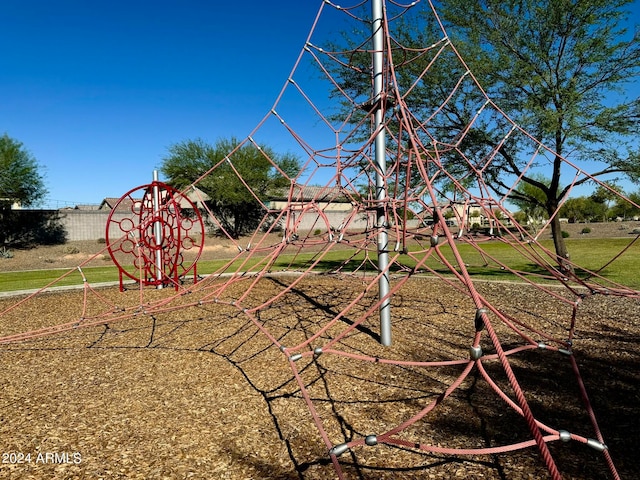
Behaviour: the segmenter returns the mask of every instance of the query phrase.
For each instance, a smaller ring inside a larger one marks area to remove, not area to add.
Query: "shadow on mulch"
[[[0,411],[0,444],[13,451],[53,448],[83,450],[84,463],[45,470],[55,478],[137,478],[258,478],[313,479],[336,478],[336,473],[285,357],[243,312],[211,304],[134,318],[59,336],[1,347],[6,366],[0,375],[4,401]],[[436,399],[456,378],[460,369],[381,365],[323,353],[296,366],[327,433],[335,443],[357,439],[395,427]],[[640,478],[637,458],[639,402],[640,332],[637,303],[603,298],[585,308],[573,350],[607,445],[621,478]],[[343,351],[415,361],[465,358],[473,333],[473,308],[461,294],[418,280],[395,298],[393,306],[394,346],[380,348],[375,317],[359,325],[338,345]],[[510,479],[549,477],[535,447],[499,455],[454,456],[430,454],[408,448],[380,445],[351,449],[339,457],[340,468],[349,479],[487,478]],[[407,440],[460,448],[477,448],[509,444],[530,439],[524,420],[505,404],[475,371],[433,411],[400,435]],[[546,350],[533,350],[510,357],[512,366],[538,420],[556,428],[589,437],[594,435],[567,356]],[[260,311],[256,320],[271,330],[282,345],[295,345],[312,336],[343,309],[345,290],[359,288],[358,281],[337,283],[331,277],[301,285],[272,307]],[[576,442],[553,442],[549,446],[564,479],[610,479],[602,453]],[[512,312],[530,321],[541,315],[537,296],[502,286],[484,295],[498,294],[496,302],[517,298]],[[367,296],[315,342],[321,344],[345,328],[352,327],[374,299]],[[9,479],[41,474],[45,466],[0,467]],[[502,368],[496,362],[486,362],[487,372],[511,396]],[[285,279],[269,279],[265,298],[287,284]],[[505,349],[518,344],[516,335],[501,329]],[[492,345],[484,342],[485,353],[491,353]]]

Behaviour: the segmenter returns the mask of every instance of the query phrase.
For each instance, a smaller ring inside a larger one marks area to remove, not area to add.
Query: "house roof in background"
[[[320,202],[351,203],[350,195],[356,195],[355,192],[350,192],[343,188],[338,187],[316,186],[308,186],[295,184],[293,190],[291,200],[295,202],[313,201]],[[269,196],[272,201],[285,201],[289,199],[290,188],[275,189]]]

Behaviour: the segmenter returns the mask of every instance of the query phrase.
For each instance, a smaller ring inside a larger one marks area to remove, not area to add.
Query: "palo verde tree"
[[[161,171],[171,186],[182,189],[190,185],[206,173],[213,170],[198,182],[197,187],[208,195],[207,205],[226,231],[235,238],[255,229],[264,214],[264,210],[259,203],[268,200],[269,195],[278,189],[289,185],[288,179],[296,175],[300,168],[296,158],[288,154],[278,155],[268,146],[259,146],[249,143],[240,146],[236,138],[218,140],[215,145],[208,144],[201,139],[186,140],[170,146],[161,166]]]
[[[564,159],[570,160],[597,178],[626,175],[635,181],[640,175],[640,155],[637,144],[637,135],[640,129],[640,103],[637,97],[629,98],[625,88],[640,72],[640,35],[624,29],[631,0],[446,0],[439,7],[445,26],[466,65],[450,50],[445,50],[441,28],[427,6],[420,14],[396,19],[391,26],[392,48],[396,54],[394,71],[398,90],[416,119],[430,119],[427,133],[419,140],[426,146],[436,137],[442,144],[457,143],[457,135],[466,132],[458,148],[467,160],[462,162],[459,155],[439,154],[439,161],[449,174],[441,181],[450,182],[471,177],[470,163],[475,161],[482,165],[483,180],[498,199],[512,194],[512,180],[516,178],[533,188],[519,188],[516,200],[532,202],[542,208],[550,219],[557,260],[561,268],[569,268],[569,256],[556,212],[570,189],[588,181],[587,176],[572,181],[562,180]],[[547,155],[549,164],[528,168],[527,162],[531,157],[531,144],[525,135],[511,137],[505,142],[505,122],[498,111],[473,121],[486,99],[468,78],[467,66],[496,105],[521,127],[549,147],[555,153]],[[340,88],[355,99],[367,98],[371,91],[371,55],[365,48],[349,56],[350,65],[347,69],[344,62],[333,70]],[[421,51],[419,58],[410,58],[413,51]],[[389,121],[388,130],[401,128]],[[421,179],[405,179],[409,186]],[[418,49],[430,45],[438,46],[427,51]],[[386,91],[389,106],[395,100]],[[491,164],[482,164],[485,158],[491,158]],[[356,115],[351,119],[357,123],[362,119]],[[363,122],[363,137],[367,125]]]
[[[640,73],[640,38],[638,32],[627,32],[624,25],[630,0],[449,0],[443,3],[442,13],[465,60],[490,96],[510,117],[552,149],[555,153],[544,173],[548,183],[525,170],[524,147],[516,142],[501,147],[492,168],[520,178],[544,195],[525,195],[526,199],[544,208],[550,218],[556,253],[560,266],[568,266],[562,261],[570,256],[562,237],[558,214],[554,215],[570,188],[590,180],[584,177],[563,188],[561,184],[563,157],[582,165],[594,176],[605,179],[612,174],[625,175],[635,180],[640,173],[640,157],[636,141],[640,129],[639,98],[628,98],[624,87]],[[495,148],[497,139],[489,127],[484,133],[475,136],[473,140]],[[491,187],[500,195],[509,190],[500,173],[493,176]]]

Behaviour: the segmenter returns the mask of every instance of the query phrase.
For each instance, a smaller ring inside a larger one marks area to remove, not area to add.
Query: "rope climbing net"
[[[1,314],[8,317],[68,276],[81,274],[84,290],[82,305],[69,321],[26,332],[3,333],[0,343],[9,343],[166,312],[213,312],[220,307],[235,309],[264,340],[263,356],[269,356],[278,389],[305,402],[325,452],[339,479],[348,475],[347,459],[357,455],[375,465],[375,449],[478,457],[534,447],[554,480],[562,476],[549,445],[559,441],[584,443],[602,457],[614,479],[618,476],[582,380],[573,349],[584,305],[603,295],[638,299],[638,291],[605,278],[600,267],[589,271],[545,246],[562,201],[545,224],[534,230],[519,223],[509,208],[509,199],[536,170],[560,162],[564,178],[570,179],[569,191],[587,181],[608,188],[571,161],[556,154],[518,125],[486,94],[444,30],[432,5],[426,5],[431,21],[440,26],[440,36],[422,47],[408,46],[393,27],[425,4],[386,1],[378,27],[372,30],[364,1],[347,8],[323,1],[306,43],[272,108],[249,135],[183,193],[201,207],[208,224],[234,244],[235,253],[212,273],[194,284],[172,276],[161,281],[176,287],[152,296],[139,281],[139,295],[131,305],[117,305],[92,284],[82,271],[89,260],[37,293],[17,302]],[[519,362],[524,355],[560,358],[571,371],[591,425],[583,432],[566,430],[554,419],[542,419],[522,385],[529,381]],[[504,437],[500,446],[447,440],[423,423],[437,415],[454,423],[456,399],[472,383],[482,383],[488,404],[521,418],[524,434]],[[241,241],[231,236],[198,187],[223,168],[234,172],[246,195],[258,204],[261,214],[254,233]],[[256,147],[288,183],[276,200],[266,197],[240,174],[233,157],[245,146]],[[503,299],[477,276],[518,281],[521,288],[535,291],[540,305],[552,304],[558,313],[552,317],[518,308],[518,298]],[[274,138],[287,138],[287,147],[304,162],[297,176],[288,176],[262,146]],[[374,318],[385,304],[390,306],[393,329],[413,340],[383,348]],[[347,49],[323,41],[330,25],[354,33]],[[371,57],[383,53],[381,93],[372,97]],[[390,405],[395,415],[373,416],[355,399]],[[405,291],[418,280],[420,308],[404,309]],[[419,100],[434,83],[439,78],[440,103],[426,105]],[[350,385],[351,395],[329,400],[326,393],[337,383]],[[436,296],[442,288],[456,295],[456,305],[443,306]],[[499,169],[515,146],[518,152],[517,167]],[[295,314],[305,303],[318,308],[313,317]],[[463,105],[469,117],[452,119],[453,105]],[[388,294],[376,295],[382,277],[390,277]],[[385,169],[378,162],[381,134],[385,140]],[[384,33],[381,51],[372,50],[374,35]],[[611,261],[622,261],[634,244],[634,239]],[[478,148],[479,132],[490,133],[491,141]],[[454,332],[460,345],[445,341],[443,332]],[[128,251],[135,256],[135,243],[126,237]],[[381,269],[378,260],[383,251],[389,262]],[[373,112],[382,113],[380,125],[373,124]],[[380,245],[380,232],[385,231],[387,244]],[[426,347],[441,340],[438,348]],[[273,361],[274,350],[282,356]]]

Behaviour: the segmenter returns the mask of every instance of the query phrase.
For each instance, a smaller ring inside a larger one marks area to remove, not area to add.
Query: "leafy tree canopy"
[[[395,73],[403,99],[418,119],[430,118],[430,133],[420,140],[425,146],[430,143],[430,135],[445,143],[455,143],[460,132],[466,132],[458,150],[468,159],[482,167],[485,182],[499,198],[511,191],[513,179],[518,179],[543,193],[532,197],[553,221],[551,225],[559,266],[570,268],[563,261],[568,255],[556,212],[570,189],[590,180],[586,175],[572,182],[562,181],[564,157],[576,162],[585,162],[584,170],[596,177],[606,178],[621,174],[637,180],[640,176],[640,153],[637,142],[640,125],[640,100],[636,97],[630,98],[625,88],[640,73],[640,33],[624,30],[631,0],[449,0],[440,2],[438,10],[448,32],[470,71],[442,39],[442,32],[428,7],[419,15],[398,18],[392,24],[394,43],[418,49],[431,45],[439,46],[421,54],[420,61],[409,61],[410,49],[396,54]],[[529,133],[541,140],[558,155],[549,153],[530,170],[532,144],[526,135],[514,135],[504,142],[509,126],[496,109],[471,123],[486,100],[470,79],[471,75],[477,79],[484,90],[500,109]],[[366,50],[361,49],[351,57],[358,63],[352,68],[336,68],[339,84],[353,98],[366,98],[371,84]],[[440,156],[441,163],[455,180],[469,175],[469,164],[461,161],[458,152]],[[543,183],[536,175],[541,172],[548,181]],[[492,158],[490,166],[483,163],[485,158]]]
[[[183,189],[198,180],[197,186],[209,196],[208,206],[220,224],[230,235],[237,237],[255,228],[266,213],[260,203],[267,200],[270,194],[279,188],[288,187],[300,168],[298,160],[292,154],[278,155],[270,147],[248,143],[240,145],[236,138],[218,140],[215,145],[208,144],[201,139],[187,140],[170,146],[161,166],[161,171],[171,185],[179,189]]]
[[[6,133],[0,137],[0,246],[25,248],[37,244],[48,244],[63,243],[65,239],[65,232],[56,214],[49,212],[26,212],[20,209],[12,210],[12,205],[17,203],[21,207],[30,207],[38,205],[47,193],[38,163],[34,157],[26,150],[22,143],[10,137]]]
[[[543,207],[545,198],[545,192],[536,185],[523,182],[517,189],[510,194],[509,198],[510,202],[520,209],[524,216],[523,220],[535,229],[537,225],[542,223],[548,219],[548,215],[545,208]],[[551,181],[540,173],[533,177],[539,184],[548,185]]]
[[[4,204],[6,209],[14,203],[19,203],[23,208],[35,205],[43,199],[47,192],[37,161],[24,147],[22,143],[10,137],[5,133],[0,139],[0,203]]]

